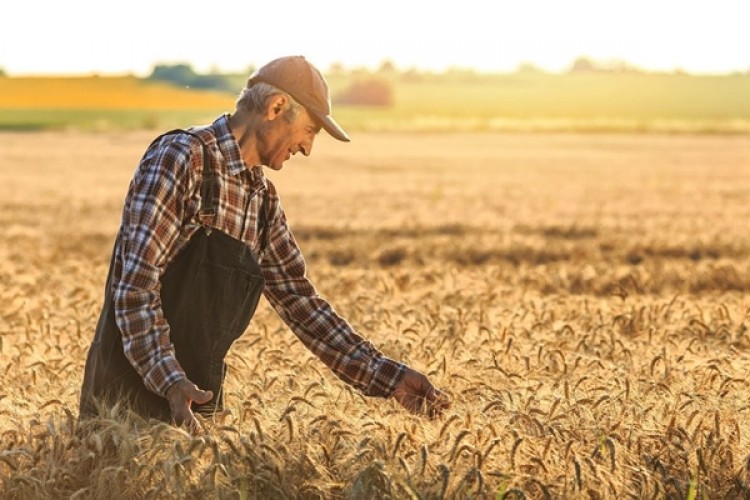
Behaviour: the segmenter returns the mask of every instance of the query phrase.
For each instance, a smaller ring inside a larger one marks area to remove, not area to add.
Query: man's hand
[[[166,396],[169,403],[172,419],[175,425],[183,426],[192,434],[197,434],[200,428],[198,423],[191,409],[191,404],[193,401],[199,404],[204,404],[210,401],[213,397],[212,391],[203,391],[187,379],[182,379],[171,386],[168,390]]]
[[[447,395],[435,388],[425,375],[417,371],[407,367],[404,375],[394,391],[393,396],[399,403],[412,413],[426,416],[433,418],[441,414],[450,407],[450,400]]]

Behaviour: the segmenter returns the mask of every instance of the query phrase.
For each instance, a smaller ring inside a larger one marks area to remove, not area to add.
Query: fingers
[[[179,422],[174,418],[173,424],[178,427],[182,428],[192,435],[196,436],[200,434],[202,429],[200,424],[195,416],[192,411],[188,410],[187,415]]]
[[[190,408],[188,403],[187,404],[178,408],[172,408],[172,418],[174,425],[181,427],[188,431],[191,435],[196,435],[200,433],[201,427],[195,415]]]
[[[435,400],[431,403],[428,414],[430,418],[434,418],[440,415],[451,407],[451,400],[446,394],[439,390],[436,390]]]
[[[450,407],[450,399],[441,391],[431,386],[426,395],[423,401],[423,407],[420,413],[429,417],[430,418],[434,418],[440,415]]]
[[[177,426],[181,425],[185,422],[189,420],[192,415],[190,408],[190,404],[188,400],[184,399],[171,399],[170,402],[170,410],[172,419]]]
[[[419,393],[415,399],[418,405],[418,409],[414,413],[425,415],[431,418],[437,417],[450,407],[450,399],[441,391],[435,388],[426,376],[420,373],[419,382]]]
[[[172,419],[175,425],[183,427],[192,434],[197,434],[200,430],[200,426],[196,418],[191,409],[192,402],[199,404],[204,404],[210,401],[213,397],[213,392],[202,390],[188,380],[184,379],[171,386],[167,393]]]
[[[188,392],[188,397],[193,401],[199,404],[204,404],[209,402],[213,397],[213,392],[209,390],[205,391],[198,388],[198,387],[194,385]]]
[[[435,387],[424,374],[407,367],[407,370],[394,392],[393,397],[405,408],[413,414],[424,415],[430,418],[434,418],[440,415],[451,406],[450,398],[447,395]]]
[[[433,404],[436,400],[437,396],[437,392],[433,385],[428,382],[428,386],[425,397],[428,402]]]
[[[450,399],[443,393],[433,388],[426,393],[414,393],[409,395],[401,402],[404,407],[413,414],[424,415],[433,418],[439,416],[450,407]]]

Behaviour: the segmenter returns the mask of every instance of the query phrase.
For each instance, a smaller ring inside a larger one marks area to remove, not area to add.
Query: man
[[[194,411],[211,412],[223,407],[224,357],[232,342],[246,330],[262,293],[308,349],[320,358],[337,376],[368,396],[393,397],[411,412],[434,416],[449,406],[448,398],[433,386],[424,375],[381,354],[349,326],[315,290],[305,273],[305,261],[289,228],[274,185],[264,175],[262,166],[278,171],[293,154],[310,155],[315,138],[321,127],[338,140],[349,141],[349,137],[331,116],[329,90],[321,73],[301,56],[279,58],[260,68],[249,80],[237,102],[234,114],[221,116],[211,125],[166,133],[155,140],[143,156],[129,188],[105,290],[105,303],[87,359],[81,397],[81,416],[95,415],[97,404],[124,401],[140,414],[197,429]]]

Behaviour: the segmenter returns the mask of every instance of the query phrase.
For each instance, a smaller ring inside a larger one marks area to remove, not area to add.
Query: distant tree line
[[[578,57],[573,63],[569,71],[571,73],[642,73],[644,71],[622,60],[617,60],[602,62],[596,62],[586,57]]]
[[[348,68],[336,61],[328,68],[328,74],[336,76],[350,76],[359,77],[372,76],[385,77],[389,79],[410,82],[415,82],[435,77],[444,77],[454,80],[474,80],[479,77],[487,76],[491,78],[494,74],[478,72],[472,68],[458,67],[451,67],[439,73],[413,68],[398,69],[391,60],[384,60],[376,70],[363,67]],[[584,55],[573,60],[566,70],[568,74],[591,73],[647,73],[647,71],[623,60],[618,59],[602,60],[593,59]],[[544,74],[548,72],[530,62],[522,62],[516,67],[515,74]],[[680,73],[679,69],[674,72]]]
[[[364,71],[359,71],[352,73],[353,79],[349,86],[333,96],[334,100],[340,104],[378,106],[389,106],[393,104],[393,87],[388,77],[397,70],[392,66],[383,66],[376,76]],[[226,92],[237,92],[237,75],[215,73],[205,74],[196,73],[190,65],[183,63],[179,64],[157,64],[146,80],[162,82],[185,88],[211,90]],[[250,67],[244,76],[248,76],[254,72],[255,68]]]
[[[235,86],[227,75],[213,73],[211,74],[197,74],[189,64],[178,64],[172,65],[160,64],[155,66],[151,74],[147,79],[153,81],[164,82],[178,86],[196,89],[212,90],[232,92],[236,91]]]
[[[332,63],[327,72],[328,77],[344,85],[334,85],[337,89],[331,96],[337,104],[385,107],[393,106],[395,99],[395,90],[398,82],[413,83],[424,81],[434,81],[434,77],[451,82],[472,82],[494,78],[501,75],[481,74],[470,68],[452,67],[441,73],[420,70],[416,68],[398,69],[392,61],[385,60],[374,70],[363,67],[346,68],[340,63]],[[255,68],[250,66],[245,74],[225,74],[214,72],[207,74],[196,73],[190,65],[184,64],[157,64],[147,80],[163,82],[186,88],[212,90],[233,93],[237,92],[245,78],[254,72]],[[622,60],[600,61],[581,56],[574,60],[566,71],[570,74],[619,73],[624,74],[645,73],[645,71]],[[546,74],[544,70],[527,61],[517,67],[515,74],[521,76],[525,75]],[[0,77],[5,74],[0,67]],[[675,74],[683,74],[676,70]]]

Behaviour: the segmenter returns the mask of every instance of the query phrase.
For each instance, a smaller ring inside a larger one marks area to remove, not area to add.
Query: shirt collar
[[[232,175],[239,175],[243,170],[247,170],[255,182],[259,181],[266,187],[266,180],[261,166],[249,167],[241,156],[240,149],[231,131],[229,124],[229,114],[224,114],[214,121],[212,125],[220,152],[225,159],[228,171]]]

